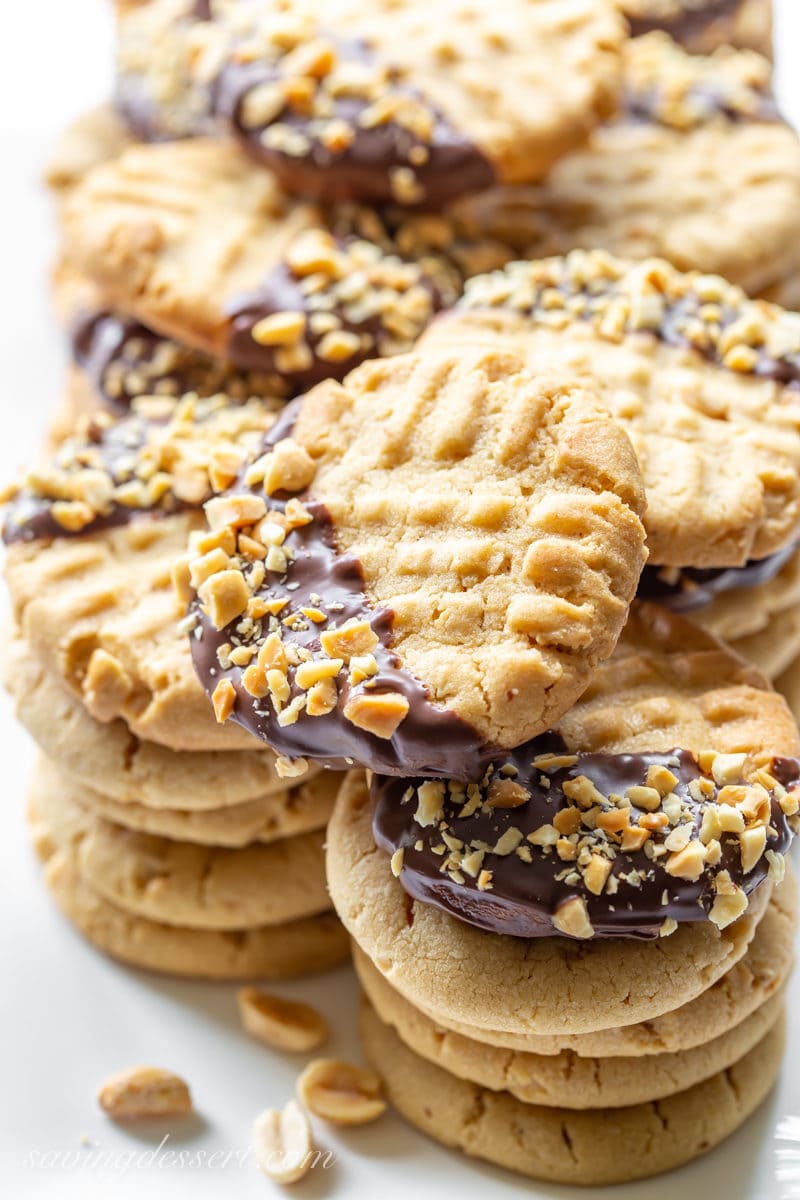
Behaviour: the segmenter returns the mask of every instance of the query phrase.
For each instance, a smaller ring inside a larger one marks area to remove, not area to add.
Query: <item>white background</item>
[[[292,1093],[299,1064],[251,1042],[238,1028],[234,988],[169,981],[114,965],[84,943],[52,907],[42,886],[23,826],[24,790],[33,750],[2,699],[0,703],[0,751],[3,767],[0,824],[0,1194],[10,1198],[45,1197],[115,1200],[149,1193],[156,1198],[257,1197],[283,1194],[252,1165],[159,1168],[151,1162],[166,1129],[121,1130],[103,1118],[93,1103],[96,1086],[107,1074],[124,1066],[152,1062],[180,1072],[192,1086],[199,1115],[176,1130],[167,1148],[195,1152],[245,1152],[253,1116],[267,1105],[281,1105]],[[4,0],[3,36],[0,40],[0,481],[9,479],[35,448],[64,379],[64,346],[47,298],[47,274],[54,250],[52,213],[39,179],[47,151],[60,125],[109,93],[111,70],[110,0]],[[393,1116],[340,1136],[319,1128],[319,1143],[336,1152],[336,1165],[313,1173],[295,1192],[306,1200],[326,1196],[434,1197],[449,1189],[466,1198],[528,1196],[536,1200],[588,1196],[588,1191],[532,1184],[436,1148]],[[702,1161],[656,1181],[590,1193],[611,1200],[660,1200],[713,1194],[729,1200],[789,1200],[800,1195],[800,1135],[796,1143],[796,1184],[778,1183],[775,1129],[784,1115],[800,1115],[800,978],[793,989],[794,1016],[790,1048],[779,1089],[743,1131]],[[285,993],[314,1000],[336,1027],[331,1053],[358,1056],[354,1028],[358,995],[347,970],[343,968],[314,981],[283,987]],[[779,87],[784,109],[800,123],[800,82],[796,53],[800,43],[800,7],[795,0],[778,0]],[[53,1152],[86,1156],[89,1146],[123,1155],[115,1170],[30,1167],[30,1156]],[[636,1154],[636,1146],[620,1146],[620,1154]]]

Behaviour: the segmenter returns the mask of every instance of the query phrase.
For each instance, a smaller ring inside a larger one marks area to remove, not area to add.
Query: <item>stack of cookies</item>
[[[281,977],[324,968],[341,959],[348,947],[325,890],[323,831],[336,793],[336,777],[318,774],[297,782],[278,776],[275,755],[239,731],[218,729],[196,680],[172,582],[173,568],[191,529],[198,527],[214,473],[239,463],[273,418],[266,404],[233,406],[196,397],[136,399],[127,417],[114,421],[100,412],[85,432],[65,441],[54,459],[28,472],[6,512],[7,578],[17,627],[6,648],[5,679],[21,721],[43,750],[29,793],[30,816],[37,850],[46,863],[47,881],[61,907],[92,941],[121,960],[152,969],[200,977]]]
[[[800,807],[800,734],[787,702],[772,684],[800,654],[800,317],[786,310],[800,294],[800,144],[771,97],[770,5],[764,0],[500,0],[380,0],[221,0],[120,3],[115,107],[89,114],[66,134],[51,169],[63,238],[54,289],[74,350],[67,391],[51,422],[47,457],[8,491],[4,533],[15,624],[4,672],[21,720],[44,751],[29,795],[32,830],[57,902],[96,945],[133,964],[194,975],[276,977],[330,965],[352,948],[361,987],[363,1048],[401,1114],[437,1141],[536,1178],[593,1185],[642,1177],[683,1163],[716,1145],[758,1106],[777,1076],[797,914],[787,857]]]

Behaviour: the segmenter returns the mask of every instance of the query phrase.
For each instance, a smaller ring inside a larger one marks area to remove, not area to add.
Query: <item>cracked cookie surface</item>
[[[708,1151],[742,1124],[769,1092],[779,1073],[785,1042],[785,1020],[781,1018],[757,1045],[736,1064],[687,1090],[661,1100],[616,1110],[579,1112],[524,1103],[507,1093],[494,1093],[451,1075],[405,1048],[398,1035],[380,1020],[370,1005],[362,1007],[361,1036],[367,1060],[381,1076],[389,1100],[408,1121],[436,1141],[533,1178],[573,1184],[599,1185],[625,1182],[672,1169]],[[637,1149],[635,1154],[620,1155],[620,1141]]]

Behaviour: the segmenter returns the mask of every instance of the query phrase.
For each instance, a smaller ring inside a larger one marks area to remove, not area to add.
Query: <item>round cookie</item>
[[[316,758],[338,767],[354,761],[388,773],[478,773],[500,746],[514,746],[552,723],[581,693],[594,666],[613,651],[644,561],[640,487],[631,448],[620,429],[596,408],[592,395],[558,377],[523,373],[513,355],[478,354],[411,356],[365,363],[340,384],[326,382],[299,399],[279,421],[260,454],[226,495],[205,506],[213,535],[225,541],[226,552],[195,556],[187,567],[198,597],[192,648],[195,665],[222,721],[230,716],[286,756]]]
[[[771,91],[771,63],[753,53],[726,48],[709,57],[687,55],[665,35],[657,33],[631,41],[626,47],[623,102],[619,115],[594,131],[586,145],[557,164],[545,181],[536,187],[492,189],[458,203],[449,215],[463,236],[499,238],[514,248],[519,258],[541,258],[578,248],[602,250],[633,260],[661,256],[680,269],[721,275],[753,295],[770,293],[800,272],[800,142],[791,126],[779,116]]]
[[[439,891],[430,886],[408,848],[398,862],[376,848],[369,793],[362,777],[356,772],[346,778],[329,828],[328,881],[335,907],[354,938],[390,982],[411,1002],[439,1020],[517,1034],[586,1033],[653,1019],[698,997],[743,956],[770,894],[769,882],[746,898],[740,885],[709,921],[693,919],[653,942],[621,937],[573,943],[550,936],[530,939],[504,937],[466,923],[502,922],[505,909],[464,870]],[[597,671],[585,694],[557,726],[567,751],[628,755],[682,747],[688,751],[712,748],[723,756],[719,766],[745,765],[734,756],[746,748],[753,756],[797,753],[798,733],[784,701],[759,676],[703,631],[651,605],[635,607],[614,657]],[[638,934],[636,909],[639,880],[618,882],[619,896],[591,888],[591,879],[576,872],[566,891],[602,929],[616,929]],[[529,869],[521,859],[519,883],[529,898],[576,868],[584,873],[589,865],[580,855],[564,869],[533,843]],[[676,873],[668,856],[669,870],[649,863],[669,898],[699,889],[716,868],[710,863],[698,872]],[[511,915],[551,909],[523,901],[503,885]],[[564,917],[577,906],[550,914],[551,924],[585,939],[587,930],[570,928]],[[484,861],[499,868],[510,847],[497,847]],[[496,809],[496,818],[524,819],[522,808]],[[406,886],[424,890],[426,902],[411,898],[400,885],[405,876]],[[744,869],[731,857],[727,861],[737,880]],[[640,850],[624,853],[638,867]],[[744,924],[730,919],[745,911]],[[698,833],[689,826],[687,845]],[[487,993],[485,979],[498,981]],[[679,904],[673,911],[687,920]],[[450,870],[449,856],[439,859]]]
[[[221,396],[202,401],[195,398],[142,397],[124,420],[98,420],[81,436],[64,443],[51,463],[32,469],[12,492],[4,514],[3,535],[8,545],[6,573],[15,618],[29,650],[103,724],[121,717],[135,736],[181,751],[256,749],[256,743],[239,731],[218,727],[192,669],[186,630],[181,624],[182,608],[172,586],[173,567],[186,549],[190,532],[205,525],[199,506],[215,490],[230,484],[246,455],[273,421],[273,414],[260,402],[229,406]]]
[[[338,201],[396,202],[438,208],[452,196],[478,191],[497,180],[520,182],[541,178],[554,161],[584,140],[588,131],[614,108],[619,84],[619,54],[625,27],[610,0],[506,0],[492,7],[460,0],[439,0],[434,8],[420,0],[376,0],[366,7],[355,0],[329,0],[322,15],[314,0],[290,0],[277,10],[244,4],[212,4],[209,19],[184,0],[159,0],[120,21],[117,104],[139,136],[153,138],[203,134],[220,127],[231,129],[252,156],[275,172],[289,192]],[[555,69],[563,84],[555,93],[549,84]]]
[[[470,280],[457,308],[434,323],[420,344],[420,352],[481,346],[515,351],[540,372],[555,363],[593,381],[610,411],[629,433],[641,466],[647,498],[646,524],[651,565],[709,568],[735,567],[769,556],[797,542],[800,525],[800,406],[795,401],[800,382],[800,323],[795,315],[751,300],[724,280],[678,271],[659,259],[630,264],[599,252],[574,251],[564,258],[511,264],[502,271]]]
[[[172,926],[211,930],[240,930],[279,925],[330,910],[330,902],[325,885],[323,829],[266,844],[256,844],[236,849],[201,846],[134,832],[98,817],[61,783],[57,767],[40,758],[29,789],[29,820],[39,856],[46,861],[57,849],[70,859],[84,882],[107,901],[129,913]]]
[[[362,1009],[361,1034],[366,1059],[381,1077],[390,1102],[410,1123],[435,1140],[484,1160],[534,1178],[564,1183],[597,1186],[639,1179],[674,1168],[706,1152],[738,1128],[765,1098],[777,1079],[785,1041],[785,1021],[781,1019],[745,1057],[731,1067],[689,1089],[654,1103],[604,1111],[578,1112],[523,1103],[507,1093],[495,1093],[455,1077],[412,1053],[368,1005]]]
[[[564,1030],[552,1035],[515,1035],[506,1031],[488,1030],[450,1020],[436,1019],[436,1024],[490,1046],[540,1055],[559,1055],[569,1052],[583,1058],[635,1057],[645,1055],[672,1055],[702,1046],[744,1022],[769,1001],[786,982],[792,968],[797,924],[797,888],[788,874],[786,880],[774,889],[768,906],[743,957],[709,988],[694,999],[676,1009],[640,1023],[579,1034]],[[364,954],[354,946],[355,962]]]
[[[60,910],[92,944],[107,954],[130,965],[170,975],[213,980],[284,979],[328,969],[347,958],[348,938],[336,918],[331,912],[285,924],[238,931],[187,929],[152,921],[128,913],[102,898],[82,880],[66,856],[57,851],[46,863],[45,880]]]
[[[270,173],[258,169],[231,143],[200,139],[161,146],[134,146],[113,161],[90,172],[70,196],[63,211],[64,255],[68,267],[96,287],[101,312],[111,309],[144,324],[150,330],[246,372],[259,372],[270,394],[294,394],[327,377],[340,378],[365,358],[408,351],[438,309],[458,298],[462,275],[452,259],[429,241],[430,223],[416,222],[401,230],[390,230],[375,212],[351,208],[324,210],[288,199]]]
[[[709,920],[722,929],[743,912],[766,879],[781,880],[800,799],[798,732],[783,699],[770,691],[765,679],[704,632],[654,606],[639,606],[632,613],[614,660],[599,669],[581,698],[552,732],[522,745],[490,765],[479,783],[406,777],[370,779],[373,835],[409,896],[492,933],[537,938],[565,934],[579,938],[653,938],[666,936],[680,924]]]
[[[203,845],[225,847],[241,847],[255,842],[270,843],[324,828],[330,815],[337,790],[339,775],[335,772],[312,773],[296,786],[275,795],[218,809],[197,810],[148,807],[135,802],[121,803],[88,788],[81,788],[81,801],[98,816],[136,832]]]
[[[770,884],[756,891],[745,915],[723,930],[703,921],[682,925],[672,935],[653,942],[628,939],[581,941],[555,937],[528,939],[493,935],[408,896],[390,870],[388,856],[377,848],[372,835],[369,794],[362,778],[355,771],[345,780],[328,829],[327,876],[334,908],[350,934],[378,969],[405,998],[438,1021],[522,1035],[560,1033],[565,1027],[578,1034],[650,1020],[686,1003],[705,991],[744,955],[769,900]]]
[[[695,54],[708,54],[721,45],[731,45],[754,50],[768,57],[772,55],[772,0],[625,0],[622,7],[634,36],[640,36],[655,29],[663,30]]]
[[[188,814],[226,810],[250,801],[257,802],[262,823],[280,822],[286,803],[286,782],[277,776],[274,753],[251,742],[251,749],[234,751],[218,750],[173,751],[162,745],[138,738],[121,718],[102,723],[91,716],[80,699],[66,689],[19,635],[6,636],[2,679],[14,702],[16,717],[46,755],[86,790],[101,786],[107,798],[124,806],[161,810],[183,810]]]
[[[355,959],[358,975],[367,998],[382,1022],[392,1027],[408,1049],[452,1075],[496,1092],[506,1091],[524,1103],[577,1110],[615,1108],[654,1101],[682,1091],[730,1067],[758,1044],[784,1011],[785,995],[781,992],[772,997],[741,1024],[690,1051],[633,1057],[578,1058],[569,1051],[551,1057],[494,1047],[440,1027],[392,988],[363,954],[357,953]]]

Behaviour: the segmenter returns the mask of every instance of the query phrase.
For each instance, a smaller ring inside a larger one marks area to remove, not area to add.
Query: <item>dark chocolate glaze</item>
[[[729,591],[752,588],[773,580],[798,551],[798,543],[792,543],[778,552],[761,560],[751,560],[742,567],[721,569],[680,568],[676,583],[666,582],[662,577],[665,568],[652,565],[646,566],[641,576],[637,593],[637,598],[654,600],[676,612],[690,612],[710,604],[716,597]]]
[[[685,10],[675,18],[666,20],[654,18],[627,16],[632,36],[637,37],[656,30],[665,30],[674,40],[683,44],[691,43],[696,36],[703,34],[709,26],[723,17],[734,15],[740,7],[741,0],[705,0],[705,3],[693,10]]]
[[[345,681],[340,683],[337,707],[328,715],[311,717],[303,712],[294,724],[280,727],[268,696],[257,700],[244,689],[240,667],[220,668],[217,658],[217,648],[232,640],[236,623],[217,632],[196,602],[198,624],[191,639],[194,667],[209,696],[221,678],[229,678],[237,693],[231,718],[280,753],[292,758],[308,757],[338,770],[357,763],[385,774],[443,775],[461,779],[480,778],[489,760],[500,752],[485,743],[475,729],[452,712],[432,702],[423,684],[402,666],[392,647],[392,610],[371,606],[365,594],[363,575],[358,559],[339,552],[331,519],[323,504],[305,496],[299,497],[315,520],[291,532],[285,540],[296,556],[285,577],[269,576],[257,595],[289,600],[280,618],[310,605],[332,614],[325,626],[307,622],[307,628],[286,635],[293,643],[318,652],[320,631],[354,618],[368,622],[380,641],[373,651],[379,670],[367,683],[353,688]],[[382,739],[354,725],[342,715],[351,693],[364,690],[374,693],[399,692],[409,701],[409,711],[391,739]],[[290,405],[269,433],[264,444],[265,451],[291,433],[296,417],[296,405]],[[291,697],[300,694],[290,666]],[[270,498],[272,509],[283,510],[284,499]],[[257,490],[236,484],[231,491]]]
[[[533,861],[525,862],[515,854],[486,854],[482,866],[492,872],[491,890],[480,890],[475,879],[464,873],[463,882],[455,882],[441,869],[447,854],[435,854],[432,847],[443,844],[439,823],[425,828],[415,822],[416,795],[405,798],[422,780],[372,777],[373,833],[377,844],[389,854],[403,848],[403,863],[399,879],[408,894],[483,930],[529,938],[558,935],[553,922],[555,911],[567,901],[580,895],[586,902],[596,937],[656,938],[666,917],[679,922],[704,920],[715,898],[711,873],[704,872],[696,883],[670,875],[642,852],[624,853],[619,848],[612,868],[618,891],[595,896],[581,882],[568,884],[563,877],[574,864],[564,862],[551,850],[547,853],[523,839],[544,824],[551,824],[556,813],[570,804],[561,791],[566,779],[585,774],[605,796],[644,782],[648,766],[665,764],[680,779],[675,791],[693,814],[695,830],[699,830],[703,809],[688,793],[688,784],[702,774],[694,756],[683,749],[668,753],[616,754],[580,754],[576,765],[549,771],[550,788],[540,786],[542,771],[531,766],[533,757],[544,753],[566,753],[563,741],[558,734],[546,734],[512,752],[491,767],[490,780],[504,764],[512,764],[519,771],[514,780],[530,793],[530,799],[520,807],[457,816],[465,800],[444,800],[446,833],[466,843],[481,841],[493,846],[507,829],[523,831],[522,846],[529,846]],[[715,870],[728,870],[733,881],[749,894],[765,881],[769,864],[764,857],[746,875],[743,872],[737,835],[721,835],[722,857]],[[774,797],[771,802],[773,836],[768,835],[767,848],[785,854],[793,836],[788,821]],[[800,780],[800,762],[795,759],[774,759],[772,773],[785,787]],[[624,879],[630,872],[637,872],[638,887]]]
[[[109,369],[119,366],[123,372],[136,369],[144,359],[151,360],[160,339],[155,333],[129,316],[107,312],[84,314],[74,323],[71,333],[73,358],[87,376],[99,398],[109,407],[122,411],[126,410],[134,396],[124,389],[124,383],[121,391],[112,393],[107,386]]]
[[[254,396],[271,397],[280,393],[282,382],[275,376],[239,370],[224,359],[216,358],[160,335],[131,317],[106,311],[84,315],[75,322],[72,331],[72,354],[102,403],[116,412],[125,412],[138,396],[148,394],[176,396],[191,392],[206,398],[224,391],[232,403]]]
[[[723,357],[718,348],[719,335],[702,340],[698,337],[689,338],[686,329],[704,325],[700,312],[704,302],[697,292],[690,289],[676,297],[665,296],[665,307],[659,326],[625,330],[625,336],[651,336],[668,345],[692,351],[708,361],[724,368]],[[774,381],[787,388],[800,389],[800,354],[788,353],[780,357],[772,355],[766,345],[752,347],[756,355],[755,363],[746,374]],[[535,293],[532,300],[523,307],[512,298],[498,305],[484,302],[478,295],[473,300],[469,281],[464,296],[454,309],[481,310],[508,309],[520,315],[529,316],[535,321],[540,311],[544,311],[541,302],[541,291]],[[569,298],[579,297],[587,300],[584,307],[570,309],[571,320],[593,322],[596,318],[595,302],[604,295],[601,291],[584,292],[552,280],[547,290],[557,290]],[[742,319],[742,307],[720,303],[719,327],[721,332]],[[617,288],[612,280],[605,291],[609,298],[613,297]],[[448,319],[445,313],[439,320]]]
[[[287,191],[329,202],[357,200],[369,203],[399,202],[392,188],[390,174],[396,168],[412,167],[414,178],[421,191],[419,206],[437,210],[456,197],[486,189],[496,182],[495,171],[484,154],[440,113],[429,106],[435,120],[431,141],[424,142],[410,130],[393,121],[364,129],[358,118],[369,102],[362,98],[342,94],[333,101],[332,118],[342,120],[356,132],[348,148],[333,153],[315,134],[306,115],[287,107],[274,119],[309,138],[310,147],[306,156],[291,155],[264,145],[261,136],[265,127],[245,128],[240,117],[245,96],[255,87],[280,80],[280,64],[260,62],[240,63],[231,60],[223,67],[214,87],[214,110],[228,122],[248,153],[271,168]],[[339,57],[362,63],[374,60],[371,50],[362,42],[333,37]],[[429,154],[426,162],[412,166],[414,154],[421,149]],[[411,97],[419,98],[412,88],[404,89]]]
[[[85,535],[126,524],[135,518],[164,516],[187,509],[188,505],[179,501],[170,490],[154,506],[123,505],[113,500],[106,510],[98,513],[92,521],[76,531],[69,530],[57,521],[52,512],[53,500],[23,490],[4,508],[2,530],[3,541],[7,544]],[[147,440],[152,422],[136,418],[115,423],[103,428],[93,424],[89,426],[83,451],[78,450],[74,470],[80,470],[81,463],[101,468],[110,474],[115,485],[124,483],[135,477],[130,464]]]
[[[229,358],[242,368],[264,371],[281,377],[292,395],[304,392],[323,380],[330,378],[341,380],[352,369],[367,359],[379,356],[386,334],[378,314],[353,320],[348,306],[340,304],[326,311],[338,317],[341,331],[354,333],[362,339],[362,348],[340,361],[322,358],[316,353],[323,336],[307,326],[305,342],[311,353],[310,366],[296,370],[278,369],[275,356],[277,347],[259,344],[252,334],[254,326],[265,317],[283,311],[299,311],[311,316],[315,310],[297,280],[283,262],[270,271],[258,290],[234,298],[225,308],[229,321],[226,352]],[[432,314],[440,311],[443,306],[442,294],[429,277],[420,275],[420,284],[430,294]]]

